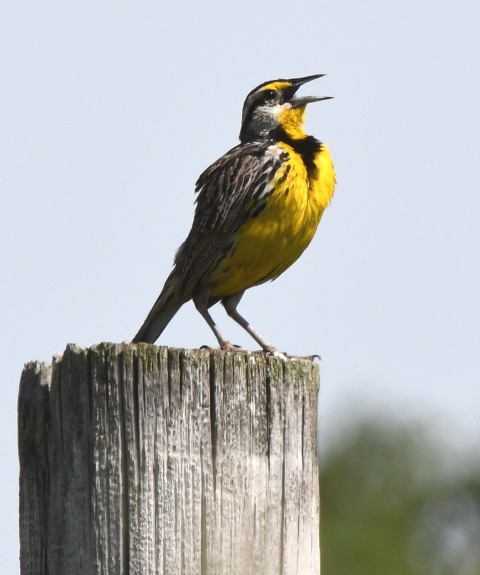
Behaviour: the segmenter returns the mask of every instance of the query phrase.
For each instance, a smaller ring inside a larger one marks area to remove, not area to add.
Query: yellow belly
[[[324,211],[333,196],[335,181],[335,174],[330,155],[327,148],[323,145],[315,160],[317,171],[316,176],[309,179],[302,159],[294,150],[284,143],[277,144],[288,152],[290,157],[276,173],[274,189],[265,209],[260,215],[246,222],[239,231],[235,250],[224,260],[212,279],[210,294],[214,296],[227,296],[244,290],[257,284],[276,278],[297,260],[312,240]],[[291,165],[286,179],[282,181],[287,165]]]

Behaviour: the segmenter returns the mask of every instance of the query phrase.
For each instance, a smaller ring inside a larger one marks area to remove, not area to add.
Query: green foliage
[[[480,474],[452,478],[445,475],[445,463],[420,428],[397,427],[391,424],[372,422],[360,423],[330,450],[321,462],[321,529],[322,575],[454,575],[480,575],[480,490]]]

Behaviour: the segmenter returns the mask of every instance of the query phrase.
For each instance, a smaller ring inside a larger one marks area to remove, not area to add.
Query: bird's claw
[[[321,357],[317,354],[315,354],[304,356],[291,355],[286,352],[280,351],[273,347],[270,347],[259,350],[250,350],[242,347],[236,344],[231,344],[230,342],[226,342],[219,346],[221,351],[228,352],[250,354],[263,354],[269,356],[275,357],[284,361],[291,359],[314,361],[316,359],[321,360]],[[216,349],[204,344],[200,349],[204,349],[212,351]]]

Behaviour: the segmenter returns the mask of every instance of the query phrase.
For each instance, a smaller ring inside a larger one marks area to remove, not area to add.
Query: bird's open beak
[[[304,84],[313,80],[324,76],[326,74],[318,74],[300,78],[290,79],[291,86],[285,90],[284,95],[284,102],[290,103],[293,108],[304,106],[310,103],[328,99],[330,99],[333,97],[325,96],[311,96],[295,97],[297,90]]]

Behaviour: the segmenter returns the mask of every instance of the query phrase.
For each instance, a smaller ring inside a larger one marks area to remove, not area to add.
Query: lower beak
[[[305,106],[310,103],[325,100],[331,99],[334,97],[326,96],[305,96],[303,97],[296,97],[292,98],[289,102],[293,108],[297,108],[303,106]]]

